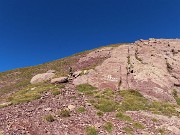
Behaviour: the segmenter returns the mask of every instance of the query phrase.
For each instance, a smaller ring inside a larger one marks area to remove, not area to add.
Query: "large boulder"
[[[68,79],[67,77],[58,77],[60,78],[55,78],[51,80],[52,85],[53,84],[58,83],[65,83],[69,80]]]
[[[46,81],[50,80],[56,75],[53,73],[41,73],[43,74],[38,74],[33,77],[30,82],[32,84],[40,83]]]

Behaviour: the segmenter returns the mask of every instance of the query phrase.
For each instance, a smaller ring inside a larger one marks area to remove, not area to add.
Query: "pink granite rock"
[[[114,90],[123,89],[135,89],[139,90],[142,94],[148,98],[156,100],[163,100],[167,101],[174,102],[174,99],[172,95],[172,90],[175,89],[180,93],[180,56],[179,52],[180,48],[180,39],[173,40],[169,39],[150,39],[148,40],[143,40],[137,41],[133,44],[124,45],[108,50],[110,57],[105,60],[102,64],[89,71],[90,72],[77,78],[72,82],[76,85],[87,83],[99,88],[99,89],[110,88]],[[86,62],[86,58],[83,58],[84,62]],[[87,57],[88,60],[90,54],[88,54]],[[91,55],[93,54],[91,51]]]

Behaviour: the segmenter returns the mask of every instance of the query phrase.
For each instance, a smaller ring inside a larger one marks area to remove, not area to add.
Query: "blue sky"
[[[105,45],[124,42],[133,42],[139,39],[147,39],[152,37],[157,38],[180,38],[180,0],[0,0],[0,72],[16,68],[40,64],[46,62],[54,60],[71,55],[75,53]]]

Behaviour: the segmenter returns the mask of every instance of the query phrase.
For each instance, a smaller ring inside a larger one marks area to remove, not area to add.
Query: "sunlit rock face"
[[[100,65],[93,69],[89,70],[88,74],[80,76],[73,81],[74,84],[77,85],[85,83],[88,83],[100,89],[109,88],[113,90],[130,89],[136,89],[140,91],[143,95],[150,99],[170,101],[170,102],[174,102],[174,99],[172,95],[172,90],[175,89],[180,93],[180,39],[151,39],[147,40],[141,40],[134,42],[136,43],[122,45],[118,47],[112,48],[108,48],[95,51],[97,52],[92,52],[78,61],[81,63],[84,62],[90,57],[98,57],[98,55],[107,55],[108,58]]]

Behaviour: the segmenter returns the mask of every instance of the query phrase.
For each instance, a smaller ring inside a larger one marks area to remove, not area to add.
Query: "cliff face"
[[[109,47],[102,49],[97,50],[88,54],[84,57],[79,60],[79,64],[86,63],[88,59],[102,56],[106,55],[110,57],[105,60],[102,64],[89,71],[90,72],[86,75],[81,76],[74,80],[75,85],[86,83],[90,84],[101,89],[104,88],[110,88],[115,90],[122,89],[136,89],[146,97],[150,99],[157,100],[163,100],[167,101],[174,102],[174,97],[173,99],[172,92],[174,88],[180,93],[180,39],[150,39],[148,40],[140,40],[135,42],[135,43],[123,45],[115,48]]]

